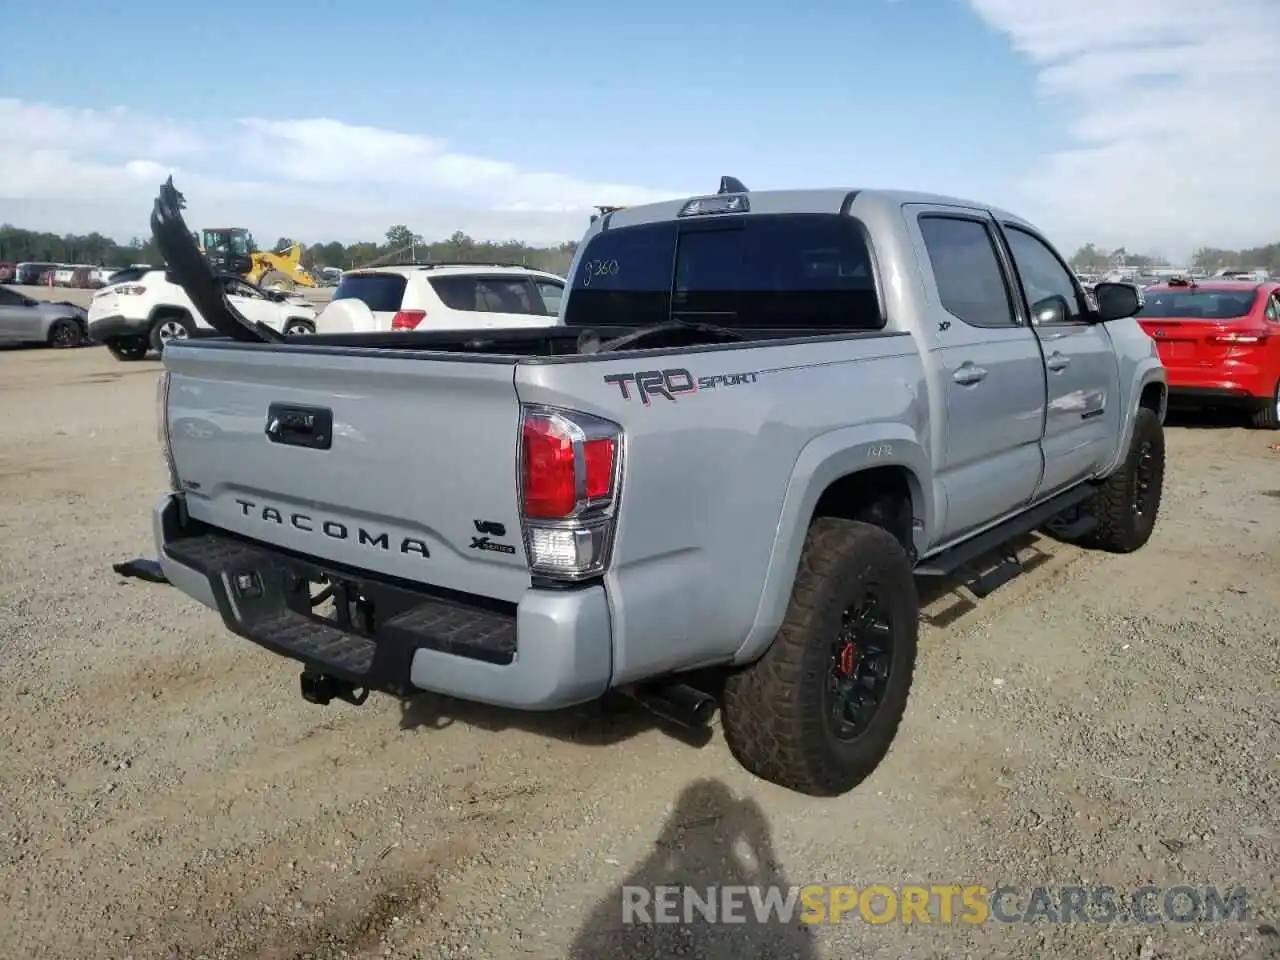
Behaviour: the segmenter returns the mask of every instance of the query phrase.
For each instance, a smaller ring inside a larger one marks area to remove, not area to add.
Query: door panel
[[[1017,308],[1012,291],[1010,270],[995,239],[995,225],[984,211],[907,204],[904,211],[927,286],[938,295],[925,327],[936,329],[931,366],[936,378],[932,385],[944,402],[936,412],[940,426],[932,439],[939,466],[937,478],[941,503],[945,504],[939,542],[952,541],[1027,504],[1040,482],[1042,464],[1041,441],[1045,407],[1044,366],[1038,339]]]
[[[23,297],[12,291],[0,288],[0,342],[11,343],[21,341],[21,331],[25,323],[26,315],[36,313],[30,308],[25,306]]]
[[[1112,459],[1121,411],[1117,405],[1119,370],[1109,334],[1104,324],[1089,322],[1088,301],[1065,262],[1045,240],[1019,224],[1005,223],[1002,230],[1019,282],[1019,290],[1043,350],[1047,391],[1047,407],[1043,445],[1045,473],[1036,493],[1038,499],[1094,475]],[[1066,312],[1046,313],[1040,306],[1053,302]],[[1057,318],[1048,323],[1039,319],[1048,315]]]

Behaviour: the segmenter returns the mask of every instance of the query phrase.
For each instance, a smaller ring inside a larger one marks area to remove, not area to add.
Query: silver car
[[[0,344],[45,343],[52,347],[72,347],[87,342],[87,314],[84,308],[68,302],[49,302],[33,299],[12,288],[0,287]]]

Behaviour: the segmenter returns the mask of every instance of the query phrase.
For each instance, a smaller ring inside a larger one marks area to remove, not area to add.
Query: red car
[[[1212,278],[1199,282],[1179,279],[1145,288],[1145,304],[1136,316],[1142,327],[1156,342],[1161,360],[1167,369],[1170,405],[1229,406],[1249,410],[1255,427],[1266,429],[1280,429],[1280,282],[1272,280],[1262,282]]]

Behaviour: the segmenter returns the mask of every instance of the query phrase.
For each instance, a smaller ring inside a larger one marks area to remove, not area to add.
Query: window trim
[[[1058,329],[1089,327],[1095,325],[1089,318],[1091,311],[1082,286],[1066,261],[1054,245],[1037,230],[1024,224],[1008,221],[999,221],[997,225],[1002,245],[1006,248],[1010,265],[1017,283],[1017,297],[1030,321],[1031,307],[1008,236],[1008,231],[1018,231],[1040,242],[1053,256],[1065,272],[1074,290],[1078,313],[1076,319],[1041,324],[1030,323],[1033,329],[1045,328]]]
[[[948,315],[958,320],[968,328],[982,330],[1000,330],[1029,327],[1028,314],[1021,295],[1015,296],[1013,288],[1015,275],[1010,257],[999,236],[997,225],[991,217],[965,210],[951,210],[932,209],[916,213],[916,224],[933,280],[933,290],[938,296],[939,305]],[[952,312],[943,302],[932,257],[929,251],[922,224],[925,219],[954,220],[972,223],[981,227],[986,234],[999,270],[1004,287],[1011,320],[1008,324],[980,324],[974,323]]]

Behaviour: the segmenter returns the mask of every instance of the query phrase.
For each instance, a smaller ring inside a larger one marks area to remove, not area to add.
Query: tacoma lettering
[[[242,499],[235,499],[243,516],[278,525],[288,525],[302,532],[317,532],[316,520],[307,514],[286,512],[278,508]],[[391,535],[387,532],[372,532],[360,527],[354,527],[354,538],[360,545],[388,551],[392,549]],[[332,539],[344,541],[352,539],[352,528],[346,524],[333,520],[321,520],[317,531]],[[395,547],[399,553],[430,558],[428,545],[421,539],[403,536]]]

